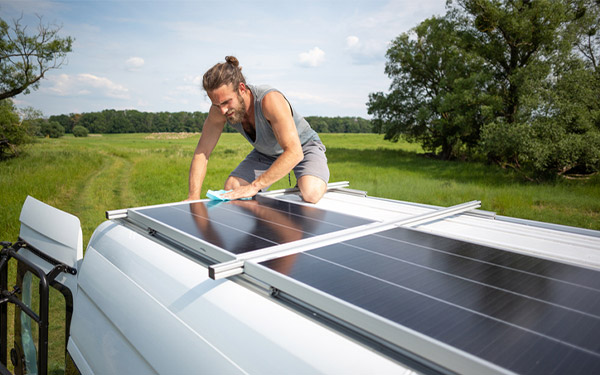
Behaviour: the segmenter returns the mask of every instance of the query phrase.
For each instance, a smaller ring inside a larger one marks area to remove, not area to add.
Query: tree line
[[[70,133],[78,137],[84,137],[91,133],[143,133],[166,132],[201,132],[205,120],[208,114],[201,112],[143,112],[135,110],[105,110],[97,112],[63,115],[55,115],[44,118],[41,112],[32,108],[18,110],[10,99],[0,100],[0,128],[2,135],[0,139],[0,159],[18,155],[21,145],[32,142],[35,137],[44,137],[57,138],[61,137],[66,133]],[[360,117],[330,117],[310,116],[305,118],[318,133],[368,133],[373,131],[371,121]],[[223,132],[237,132],[231,126],[226,125]]]
[[[208,114],[201,112],[142,112],[135,110],[102,110],[104,111],[79,114],[49,116],[48,121],[60,124],[66,133],[72,133],[77,126],[83,127],[91,133],[137,133],[160,132],[201,132],[205,120]],[[370,120],[358,117],[330,117],[310,116],[305,118],[314,130],[321,133],[365,133],[372,132],[372,126]],[[226,124],[224,132],[235,132],[236,130]]]
[[[388,51],[385,71],[392,80],[389,93],[378,92],[370,94],[368,106],[376,130],[385,134],[385,138],[394,141],[401,137],[421,144],[425,150],[443,159],[483,159],[520,172],[530,180],[553,176],[590,174],[600,171],[600,0],[448,0],[446,15],[430,18],[393,40]]]

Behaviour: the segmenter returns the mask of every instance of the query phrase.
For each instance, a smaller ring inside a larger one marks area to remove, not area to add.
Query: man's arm
[[[206,173],[209,158],[219,139],[226,121],[225,117],[217,107],[211,106],[208,116],[204,123],[200,139],[194,153],[190,168],[189,177],[189,190],[187,200],[195,200],[200,199],[201,189]]]
[[[275,136],[279,144],[282,148],[283,152],[265,172],[249,185],[241,186],[224,196],[229,199],[235,199],[254,196],[263,188],[267,187],[279,180],[289,173],[304,157],[300,141],[289,104],[282,94],[275,91],[267,94],[263,100],[263,113],[271,125]]]

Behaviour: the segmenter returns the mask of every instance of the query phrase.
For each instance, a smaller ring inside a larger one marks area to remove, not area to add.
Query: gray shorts
[[[306,175],[318,177],[326,183],[329,181],[330,174],[327,164],[327,159],[325,154],[326,148],[320,141],[308,141],[302,148],[304,155],[304,159],[293,168],[296,179]],[[239,165],[231,172],[230,176],[240,178],[250,183],[256,179],[270,167],[277,158],[263,154],[253,149]]]

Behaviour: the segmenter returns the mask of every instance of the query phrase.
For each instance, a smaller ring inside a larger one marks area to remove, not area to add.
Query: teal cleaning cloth
[[[223,198],[222,195],[232,190],[227,191],[222,189],[217,191],[209,190],[207,191],[206,196],[212,200],[223,201],[227,201],[230,199]]]
[[[217,191],[209,190],[207,191],[206,196],[212,200],[221,201],[229,201],[229,199],[223,197],[222,195],[231,191],[233,190],[224,190],[222,189]],[[248,200],[252,198],[250,198],[241,198],[241,200]]]

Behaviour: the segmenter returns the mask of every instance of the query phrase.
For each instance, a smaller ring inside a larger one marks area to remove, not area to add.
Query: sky
[[[38,90],[26,95],[20,94],[13,98],[18,108],[31,107],[40,110],[46,116],[62,114],[94,112],[106,109],[133,109],[146,112],[208,111],[211,103],[201,86],[202,75],[211,67],[229,55],[237,56],[248,84],[268,84],[282,91],[299,113],[305,116],[355,116],[369,118],[366,104],[370,93],[388,90],[391,81],[384,71],[389,43],[427,18],[445,13],[445,0],[333,0],[295,1],[279,0],[235,1],[231,0],[163,1],[128,0],[124,1],[16,1],[0,0],[0,17],[8,22],[20,16],[33,33],[40,21],[35,15],[42,16],[42,23],[62,26],[59,35],[75,39],[65,65],[47,73]]]

